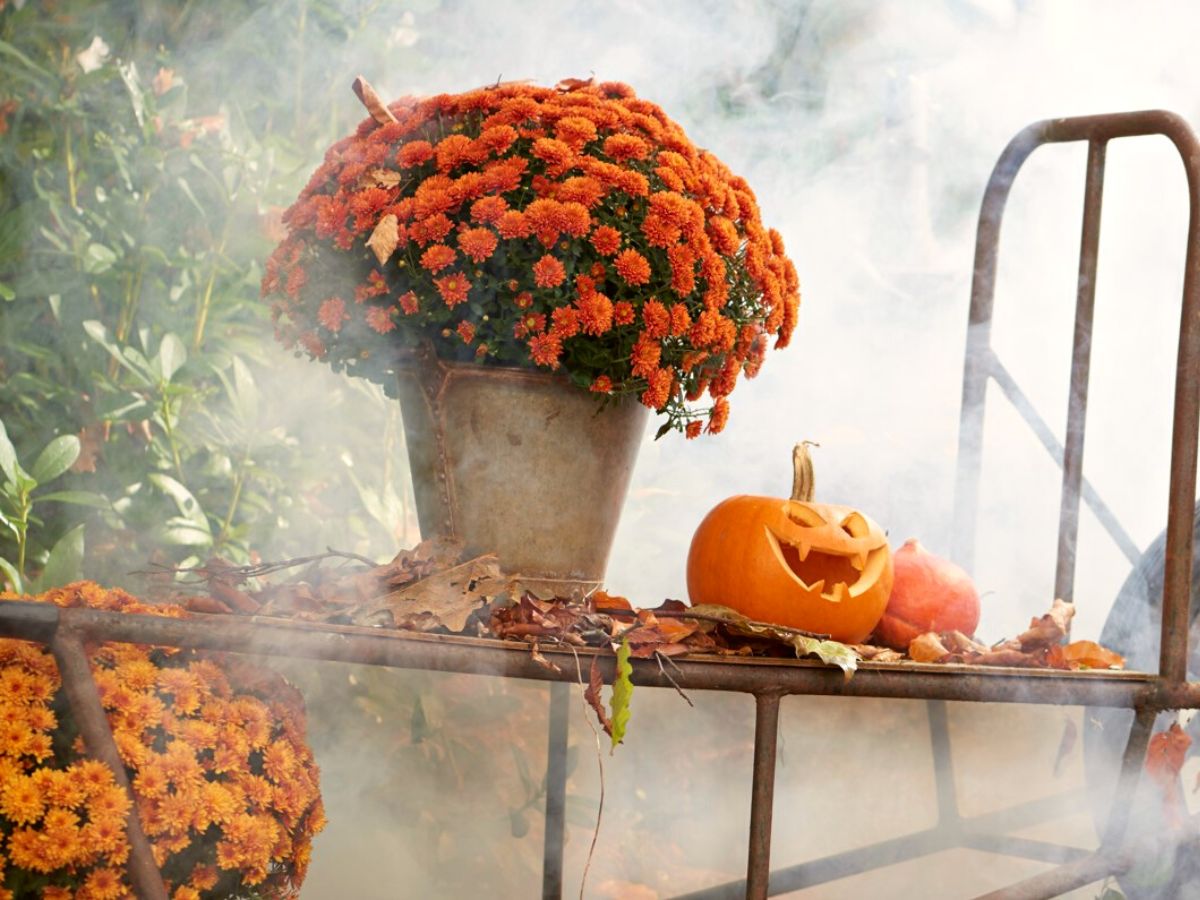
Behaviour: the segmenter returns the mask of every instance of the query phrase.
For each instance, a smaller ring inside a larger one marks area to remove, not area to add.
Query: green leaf
[[[612,724],[612,748],[614,749],[624,738],[630,716],[630,702],[633,690],[633,685],[630,679],[633,670],[629,661],[630,651],[628,640],[623,640],[617,651],[615,674],[610,701],[610,716]]]
[[[703,604],[692,607],[692,611],[710,618],[718,618],[722,620],[724,627],[735,633],[746,636],[771,639],[793,647],[797,657],[815,655],[827,664],[840,667],[848,680],[857,669],[858,655],[847,645],[831,640],[821,640],[798,633],[793,629],[752,620],[728,607],[712,604]]]
[[[19,594],[24,592],[23,580],[16,567],[0,556],[0,572],[3,572],[7,579],[11,584],[15,592]]]
[[[69,490],[50,493],[34,497],[37,502],[52,501],[103,509],[111,509],[111,504],[108,498],[98,493],[87,491]]]
[[[169,382],[177,371],[183,366],[187,359],[187,350],[182,340],[173,333],[167,333],[162,339],[157,356],[157,365],[163,380]]]
[[[78,580],[82,577],[82,564],[84,552],[84,527],[81,523],[61,537],[50,552],[45,568],[31,589],[35,592],[39,592]]]
[[[118,259],[116,252],[104,245],[97,243],[91,243],[84,254],[82,262],[85,271],[90,274],[101,274],[111,269]]]
[[[233,356],[232,365],[234,374],[232,399],[238,415],[246,425],[253,426],[257,424],[259,405],[259,393],[252,374],[247,366],[239,356]]]
[[[76,460],[81,452],[81,443],[75,435],[62,435],[49,442],[39,455],[34,463],[30,475],[38,484],[44,484],[55,479],[67,471]]]
[[[17,473],[18,464],[15,449],[8,437],[2,420],[0,420],[0,471],[4,475],[7,482],[13,483],[17,482]]]
[[[9,285],[3,282],[0,282],[0,299],[11,302],[15,299],[16,294],[13,288]]]
[[[173,500],[184,522],[207,533],[211,532],[208,521],[199,503],[191,492],[182,484],[170,476],[160,473],[153,473],[148,476],[148,480],[161,491]]]

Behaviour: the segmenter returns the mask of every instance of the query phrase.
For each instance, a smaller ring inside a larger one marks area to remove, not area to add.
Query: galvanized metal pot
[[[628,397],[601,410],[597,398],[560,377],[537,371],[445,362],[429,357],[399,371],[399,394],[422,536],[455,535],[480,552],[496,552],[506,573],[520,574],[523,585],[543,596],[579,596],[600,586],[649,410]]]

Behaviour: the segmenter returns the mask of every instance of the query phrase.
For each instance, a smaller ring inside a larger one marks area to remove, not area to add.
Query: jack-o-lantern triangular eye
[[[852,537],[857,538],[862,538],[867,536],[870,532],[870,524],[865,517],[856,511],[853,511],[841,521],[840,525],[843,530]]]

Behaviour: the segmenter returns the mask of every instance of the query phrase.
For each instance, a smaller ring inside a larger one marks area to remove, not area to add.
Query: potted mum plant
[[[99,645],[90,653],[93,675],[136,801],[136,813],[173,900],[253,897],[268,900],[297,897],[309,863],[312,839],[325,825],[317,767],[306,741],[303,701],[277,674],[247,663],[186,651],[116,643]],[[0,900],[24,898],[107,900],[133,895],[126,869],[131,850],[125,827],[135,804],[105,764],[87,756],[52,653],[45,646],[3,638],[0,651]],[[0,601],[18,599],[105,610],[170,616],[182,614],[178,607],[142,604],[125,592],[81,581],[34,597],[0,593]]]
[[[622,84],[569,80],[552,89],[517,82],[385,105],[360,78],[354,86],[370,115],[353,134],[334,144],[284,219],[290,233],[267,261],[261,292],[270,302],[279,340],[340,370],[378,382],[401,399],[423,532],[454,532],[485,549],[497,549],[506,568],[576,583],[600,580],[647,410],[662,417],[659,436],[674,428],[690,438],[723,430],[729,413],[728,397],[741,375],[756,375],[769,343],[786,346],[796,323],[799,284],[778,232],[764,228],[752,189],[711,154],[696,147],[663,111]]]

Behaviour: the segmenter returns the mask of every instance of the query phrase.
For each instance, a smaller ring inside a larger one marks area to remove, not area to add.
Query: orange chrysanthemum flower
[[[459,249],[467,256],[477,263],[482,263],[492,255],[498,244],[498,238],[495,232],[487,228],[470,228],[459,233],[458,240]]]
[[[486,224],[495,224],[508,209],[507,201],[501,196],[484,196],[476,201],[471,205],[471,220]],[[514,235],[506,235],[507,238]]]
[[[388,308],[381,306],[372,306],[367,311],[365,318],[367,324],[371,329],[380,334],[386,334],[396,328],[397,326]]]
[[[613,305],[610,299],[601,293],[593,293],[576,301],[576,310],[581,331],[585,334],[592,335],[599,335],[607,332],[612,328],[613,320]]]
[[[343,323],[349,319],[344,302],[341,298],[336,296],[328,298],[322,303],[318,313],[318,320],[323,327],[332,332],[337,333],[341,328]]]
[[[532,267],[535,283],[539,288],[555,288],[562,284],[566,276],[565,269],[561,262],[546,253]]]
[[[472,322],[462,321],[458,325],[456,330],[459,336],[464,343],[469,344],[474,340],[475,334],[475,326]],[[278,781],[286,777],[285,773],[278,778],[274,779]],[[281,773],[286,771],[280,769]]]
[[[562,351],[562,346],[560,338],[552,332],[536,335],[529,341],[529,349],[530,357],[535,364],[555,369],[559,367],[559,361]]]
[[[437,273],[454,264],[457,255],[454,249],[444,244],[431,244],[422,254],[420,260],[422,267],[433,273]]]
[[[464,276],[459,273],[455,273],[436,280],[435,285],[446,305],[451,308],[466,301],[471,284]]]
[[[579,333],[580,325],[576,310],[570,307],[560,307],[553,310],[551,315],[552,329],[555,335],[562,339],[572,337]]]
[[[664,407],[670,398],[673,376],[670,370],[664,369],[657,369],[647,376],[648,385],[639,398],[641,403],[651,409],[660,410]]]
[[[591,384],[589,390],[595,393],[611,393],[613,387],[611,379],[607,376],[598,376]]]
[[[717,434],[724,430],[729,417],[729,405],[726,397],[721,397],[715,401],[709,416],[709,420],[706,431],[711,434]]]
[[[611,256],[617,252],[621,244],[621,234],[613,227],[606,225],[595,228],[591,236],[591,242],[596,251],[604,256]]]
[[[651,271],[650,265],[644,256],[632,249],[626,249],[617,255],[614,261],[614,267],[621,278],[629,284],[635,286],[644,285],[650,281]]]
[[[633,305],[626,301],[619,301],[614,304],[613,309],[613,321],[615,325],[622,326],[630,324],[635,321],[636,316]]]

